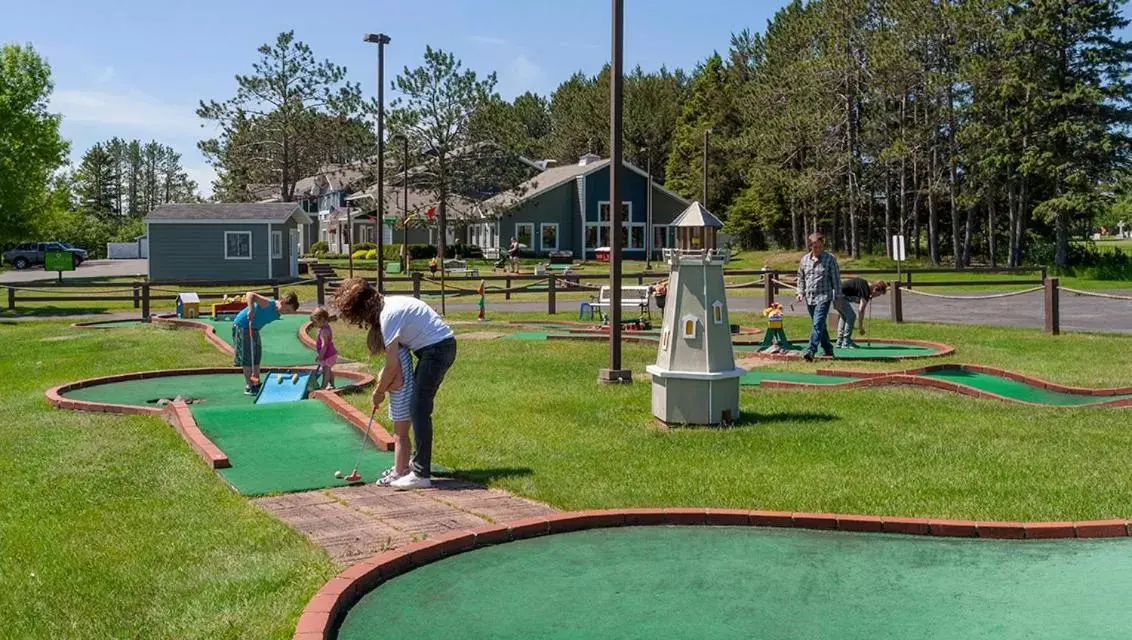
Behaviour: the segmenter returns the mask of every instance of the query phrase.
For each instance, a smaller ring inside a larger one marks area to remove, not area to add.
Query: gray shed
[[[149,241],[148,275],[151,280],[210,280],[217,281],[284,280],[298,277],[299,225],[311,223],[311,219],[297,203],[202,203],[198,204],[168,204],[155,208],[145,219]]]

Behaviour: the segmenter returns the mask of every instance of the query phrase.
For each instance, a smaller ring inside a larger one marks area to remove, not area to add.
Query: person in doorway
[[[872,298],[885,294],[888,287],[887,283],[883,281],[877,281],[870,284],[863,278],[856,277],[848,279],[841,283],[841,302],[838,308],[840,318],[838,324],[838,338],[836,344],[838,348],[856,349],[860,347],[852,340],[853,327],[857,323],[860,335],[865,335],[866,331],[865,322],[865,311]]]
[[[508,254],[510,261],[513,272],[518,273],[519,269],[519,244],[515,237],[511,237],[508,249]]]
[[[824,236],[820,233],[813,233],[808,237],[809,251],[801,257],[797,274],[797,300],[805,303],[812,321],[812,329],[807,348],[803,353],[803,358],[807,361],[813,361],[819,345],[826,357],[834,357],[833,346],[830,341],[827,325],[827,319],[831,306],[837,305],[842,297],[839,268],[836,258],[831,254],[824,251]]]
[[[414,450],[409,465],[409,472],[387,482],[394,489],[418,489],[430,487],[434,400],[447,372],[456,359],[457,345],[453,331],[435,311],[425,303],[410,296],[384,296],[377,291],[372,282],[358,277],[343,282],[334,296],[334,305],[342,318],[351,323],[368,329],[367,348],[372,355],[385,354],[385,365],[373,391],[372,402],[376,410],[385,400],[386,392],[394,389],[401,378],[413,380],[410,409]],[[402,346],[416,356],[416,368],[412,371],[404,371],[398,355]]]

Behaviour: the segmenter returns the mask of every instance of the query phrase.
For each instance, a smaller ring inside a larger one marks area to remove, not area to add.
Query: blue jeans
[[[415,351],[417,366],[413,374],[414,386],[411,404],[411,414],[414,450],[410,463],[411,470],[419,477],[430,477],[433,427],[432,416],[435,397],[447,371],[455,361],[457,350],[456,338],[449,338]]]
[[[860,299],[845,297],[841,299],[841,303],[839,308],[840,318],[838,325],[838,340],[846,339],[850,339],[856,322],[856,310],[853,305],[859,304]]]
[[[807,349],[808,353],[816,353],[819,343],[825,355],[833,354],[833,347],[830,341],[827,326],[827,321],[831,304],[830,299],[816,304],[808,304],[807,308],[812,321],[812,329]]]

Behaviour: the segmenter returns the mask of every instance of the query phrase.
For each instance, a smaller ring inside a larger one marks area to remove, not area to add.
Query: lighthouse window
[[[713,313],[714,323],[718,325],[723,324],[723,305],[721,301],[717,301],[713,303]]]

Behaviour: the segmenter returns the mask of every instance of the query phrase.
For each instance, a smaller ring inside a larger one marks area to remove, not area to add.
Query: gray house
[[[311,217],[296,203],[203,203],[199,204],[168,204],[156,208],[145,217],[149,241],[149,279],[154,280],[212,280],[217,281],[282,280],[298,277],[298,262],[300,235],[299,226],[311,223]]]
[[[611,234],[609,202],[610,161],[588,153],[579,159],[578,163],[549,168],[513,190],[490,198],[484,204],[492,219],[468,226],[468,241],[486,249],[505,249],[511,237],[539,255],[570,250],[575,258],[593,258],[597,249],[609,248]],[[650,187],[647,172],[625,161],[621,169],[623,237],[623,251],[626,258],[644,260],[646,247],[658,254],[661,248],[673,246],[673,231],[669,226],[691,203],[655,182],[651,184],[651,217],[649,198]]]

